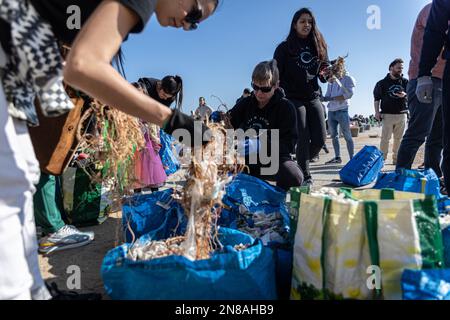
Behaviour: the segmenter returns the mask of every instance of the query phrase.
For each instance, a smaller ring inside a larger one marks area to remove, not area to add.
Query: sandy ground
[[[95,240],[87,246],[80,248],[55,253],[48,256],[39,255],[39,261],[42,274],[45,280],[51,282],[56,282],[61,290],[67,290],[72,278],[69,266],[78,266],[80,271],[81,279],[81,289],[77,292],[95,292],[102,293],[106,299],[108,298],[105,293],[101,277],[100,270],[103,258],[107,252],[123,242],[123,236],[121,228],[121,211],[111,214],[108,220],[101,225],[88,228],[87,229],[95,232]],[[322,151],[319,162],[311,165],[315,187],[329,186],[330,187],[338,187],[342,185],[339,179],[338,172],[344,165],[323,165],[334,156],[331,139],[327,139],[327,144],[330,150],[330,154],[326,154]],[[371,131],[363,133],[354,139],[355,145],[355,150],[358,151],[366,145],[374,145],[379,146],[380,138],[370,138],[369,135],[380,131],[378,127]],[[340,142],[342,156],[345,164],[348,160],[345,141],[342,138]],[[414,169],[423,162],[423,148],[421,148],[416,159]],[[389,171],[395,169],[389,156],[384,170]],[[176,183],[179,179],[180,173],[170,178],[169,185]]]

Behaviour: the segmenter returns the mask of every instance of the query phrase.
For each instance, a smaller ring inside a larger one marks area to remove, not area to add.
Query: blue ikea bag
[[[169,189],[163,191],[129,197],[124,200],[122,206],[122,219],[123,229],[125,232],[126,242],[130,243],[144,235],[148,235],[155,239],[165,239],[170,237],[184,234],[187,224],[187,219],[180,204],[172,198],[173,190]]]
[[[393,172],[384,172],[379,174],[374,189],[384,189],[388,188],[400,191],[419,193],[423,193],[427,195],[434,195],[437,199],[441,198],[440,189],[440,184],[439,179],[433,169],[419,170],[410,170],[401,168]]]
[[[164,168],[167,176],[171,175],[175,173],[180,169],[181,165],[173,150],[172,145],[175,140],[173,137],[162,130],[160,130],[160,136],[161,148],[159,152],[162,162]]]
[[[402,280],[401,282],[404,300],[450,300],[450,269],[437,269],[433,270],[405,270],[402,276]]]
[[[365,146],[362,150],[355,155],[339,172],[341,181],[350,186],[359,187],[367,185],[374,182],[384,165],[383,153],[375,146]]]
[[[283,218],[284,231],[288,236],[290,228],[290,221],[286,201],[286,192],[282,189],[272,185],[264,181],[252,176],[244,174],[238,174],[226,188],[226,193],[221,201],[224,204],[219,221],[219,225],[225,226],[230,228],[237,229],[237,222],[241,206],[245,206],[246,210],[252,213],[261,212],[268,214],[275,212],[280,212]],[[292,275],[292,265],[293,253],[292,244],[288,243],[269,242],[268,247],[273,251],[275,262],[277,290],[280,299],[288,299],[290,294],[291,281]]]
[[[277,298],[275,284],[273,255],[270,249],[264,247],[260,240],[255,240],[250,236],[235,230],[220,228],[219,233],[219,238],[225,250],[215,253],[209,260],[191,261],[181,256],[172,256],[146,261],[134,261],[127,259],[126,254],[130,244],[125,244],[108,252],[103,261],[101,272],[106,292],[112,299],[123,300],[272,300]],[[250,244],[251,246],[242,251],[235,251],[234,246],[240,244]]]
[[[402,191],[427,194],[426,195],[434,195],[438,204],[439,212],[447,212],[446,204],[447,198],[440,194],[440,183],[439,178],[436,174],[433,169],[417,170],[410,170],[401,168],[391,172],[380,173],[373,189],[384,189],[388,188],[397,190],[398,191]]]
[[[239,212],[239,206],[244,205],[249,212],[263,212],[267,214],[277,212],[281,213],[286,226],[286,232],[289,232],[289,216],[286,201],[286,192],[282,189],[272,185],[258,178],[245,174],[238,174],[226,187],[226,193],[221,201],[224,205],[219,222],[220,225],[233,228],[237,228],[236,223]]]

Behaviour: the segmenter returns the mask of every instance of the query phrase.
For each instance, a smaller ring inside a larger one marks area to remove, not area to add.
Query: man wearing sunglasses
[[[241,129],[245,131],[253,129],[258,136],[246,142],[246,163],[250,170],[250,174],[258,178],[275,181],[280,188],[288,190],[292,187],[301,186],[303,179],[303,175],[300,168],[297,163],[292,160],[290,155],[294,153],[295,144],[297,140],[296,113],[294,106],[286,99],[284,92],[279,86],[279,72],[275,60],[263,62],[257,65],[252,76],[252,87],[254,91],[249,97],[243,99],[234,107],[229,112],[232,126],[236,129]],[[265,136],[261,135],[262,130],[268,130],[268,148],[271,160],[270,164],[262,163],[259,153],[260,147],[264,142],[259,141]],[[262,168],[270,166],[273,167],[275,161],[278,168],[276,175],[264,175]],[[257,163],[249,163],[249,153],[258,153]],[[274,130],[278,130],[279,134],[279,139],[272,138]],[[277,154],[273,154],[272,150],[279,150]]]

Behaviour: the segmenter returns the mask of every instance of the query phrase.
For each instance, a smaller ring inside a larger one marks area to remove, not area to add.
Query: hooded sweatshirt
[[[381,114],[398,114],[407,113],[407,98],[400,98],[394,94],[401,92],[406,92],[406,88],[408,83],[408,80],[402,77],[395,79],[391,78],[389,73],[385,78],[377,83],[374,90],[374,101],[381,101]]]
[[[231,123],[235,129],[242,129],[244,130],[253,129],[257,132],[262,129],[272,130],[276,129],[280,130],[280,138],[279,145],[280,159],[290,159],[290,154],[294,153],[294,149],[297,138],[297,127],[296,112],[295,108],[289,100],[285,96],[281,89],[277,89],[274,95],[267,105],[262,109],[258,107],[258,103],[254,94],[242,100],[228,112],[231,117]],[[269,141],[270,146],[273,141]]]
[[[297,38],[297,49],[293,53],[289,48],[288,41],[282,42],[275,51],[274,58],[277,62],[280,73],[280,86],[285,90],[287,98],[297,100],[310,101],[320,96],[320,87],[318,81],[318,77],[324,84],[326,81],[321,77],[319,78],[319,72],[326,63],[319,61],[317,50],[314,43],[311,39],[305,39]]]

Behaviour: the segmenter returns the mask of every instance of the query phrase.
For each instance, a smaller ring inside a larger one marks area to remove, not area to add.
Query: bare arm
[[[130,84],[112,67],[111,62],[121,45],[123,40],[138,21],[138,17],[133,11],[116,1],[106,0],[101,3],[80,31],[73,45],[64,70],[64,80],[72,86],[79,89],[103,103],[114,107],[133,116],[138,117],[146,121],[162,126],[172,113],[170,109],[139,91]]]

